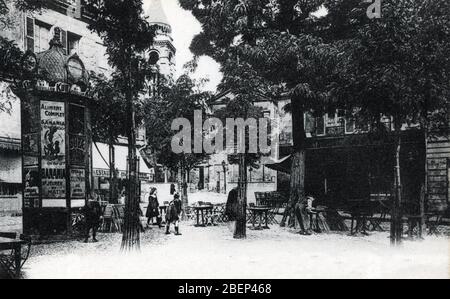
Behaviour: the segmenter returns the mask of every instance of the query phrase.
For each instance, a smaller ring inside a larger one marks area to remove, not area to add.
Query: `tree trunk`
[[[239,171],[238,194],[238,206],[236,224],[234,235],[235,239],[246,239],[247,211],[247,166],[245,154],[239,154]]]
[[[402,213],[401,209],[402,201],[402,191],[401,168],[401,150],[402,146],[401,133],[401,127],[398,125],[396,125],[396,130],[397,140],[395,156],[396,161],[395,172],[395,196],[394,203],[392,207],[391,228],[391,245],[396,246],[401,245],[403,232]]]
[[[183,209],[188,206],[189,202],[188,195],[188,190],[187,175],[187,171],[186,167],[184,163],[182,163],[181,170],[181,198],[183,205]]]
[[[136,134],[135,112],[133,100],[131,71],[132,67],[130,58],[130,67],[128,71],[127,101],[128,115],[129,115],[128,124],[128,186],[126,202],[122,244],[121,249],[124,252],[128,252],[140,249],[140,230],[141,226],[140,221],[140,206],[139,208],[140,200],[138,197],[138,189],[139,185],[138,180],[137,165]]]
[[[306,136],[304,120],[304,112],[301,107],[298,99],[292,99],[292,111],[293,133],[294,151],[293,149],[290,184],[290,196],[287,208],[280,225],[285,228],[287,221],[291,227],[295,227],[295,207],[298,201],[306,197],[305,190],[306,158]]]
[[[115,154],[114,141],[110,139],[109,148],[109,153],[110,173],[110,191],[109,189],[110,197],[110,203],[113,204],[118,204],[117,187],[117,176],[115,164]]]

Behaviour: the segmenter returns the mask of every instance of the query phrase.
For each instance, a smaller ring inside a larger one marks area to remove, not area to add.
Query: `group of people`
[[[174,224],[175,230],[175,235],[181,235],[179,228],[180,219],[182,211],[182,202],[179,193],[174,191],[174,186],[171,187],[171,192],[173,196],[173,200],[170,202],[166,212],[165,218],[166,224],[166,235],[170,235],[170,228],[171,224]],[[149,228],[152,222],[162,228],[162,217],[160,213],[158,196],[158,192],[156,188],[152,188],[150,192],[149,199],[149,203],[147,209],[146,215],[147,219],[147,228]],[[152,221],[156,218],[156,222]]]
[[[102,208],[99,201],[94,199],[87,202],[82,211],[85,217],[85,236],[84,243],[89,243],[90,233],[92,231],[93,242],[98,242],[97,237],[97,232],[101,224]],[[171,224],[173,224],[175,228],[175,235],[179,236],[181,235],[179,226],[182,212],[182,202],[179,193],[175,191],[175,186],[171,185],[171,195],[173,195],[173,200],[170,202],[165,215],[166,230],[166,234],[170,235]],[[159,207],[160,207],[158,199],[158,190],[155,188],[151,188],[148,200],[148,205],[146,213],[147,223],[147,228],[150,228],[151,224],[154,224],[161,228],[163,227],[162,222],[162,218]],[[157,222],[154,222],[155,218]]]

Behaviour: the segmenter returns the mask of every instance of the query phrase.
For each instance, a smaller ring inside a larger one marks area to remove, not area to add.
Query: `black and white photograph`
[[[218,295],[275,295],[283,289],[276,281],[314,279],[450,279],[450,0],[0,0],[0,280],[69,279],[144,279],[173,282],[163,288],[172,295],[207,297]]]

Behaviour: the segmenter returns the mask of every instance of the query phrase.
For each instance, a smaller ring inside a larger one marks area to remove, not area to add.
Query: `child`
[[[166,216],[166,235],[170,235],[170,224],[174,222],[175,228],[175,235],[180,236],[181,234],[179,231],[179,227],[180,217],[182,210],[182,204],[179,193],[175,193],[174,198],[174,199],[169,205],[168,210]]]

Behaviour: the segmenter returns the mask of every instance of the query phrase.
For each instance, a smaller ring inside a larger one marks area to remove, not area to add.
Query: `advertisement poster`
[[[41,101],[41,142],[42,164],[42,168],[57,169],[65,169],[66,165],[65,156],[66,135],[65,108],[65,104],[60,102]]]
[[[86,170],[80,169],[72,169],[70,172],[70,179],[71,191],[70,196],[71,194],[71,199],[85,199],[86,193],[85,171]]]
[[[42,193],[44,199],[66,199],[66,174],[65,169],[42,169]]]
[[[82,166],[80,165],[85,165],[85,157],[86,145],[86,141],[84,136],[80,136],[72,135],[70,137],[69,143],[70,155],[70,164],[73,165]]]
[[[25,168],[24,171],[25,175],[24,180],[25,182],[24,197],[28,199],[38,198],[39,196],[39,173],[38,168]]]
[[[39,155],[38,138],[39,138],[38,133],[31,133],[29,134],[24,134],[23,139],[23,150],[24,154],[29,155]]]
[[[41,144],[42,166],[42,195],[44,199],[64,199],[66,196],[66,163],[65,154],[66,139],[65,104],[60,102],[41,101]]]

